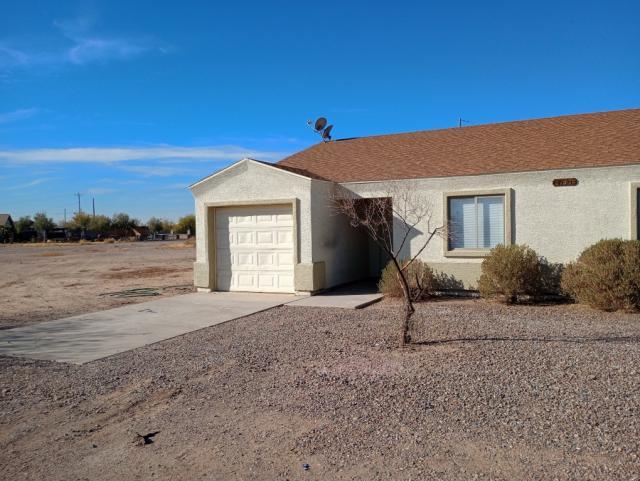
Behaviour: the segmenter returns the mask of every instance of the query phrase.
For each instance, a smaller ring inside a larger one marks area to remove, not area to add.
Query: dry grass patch
[[[160,277],[170,274],[178,273],[190,271],[192,268],[180,268],[156,266],[151,266],[137,269],[120,270],[103,274],[101,278],[108,279],[136,279]]]
[[[170,244],[164,244],[158,247],[161,249],[191,249],[195,247],[195,238],[192,238],[182,242],[174,242]]]
[[[60,252],[47,252],[39,254],[40,257],[57,257],[65,255],[64,253]]]

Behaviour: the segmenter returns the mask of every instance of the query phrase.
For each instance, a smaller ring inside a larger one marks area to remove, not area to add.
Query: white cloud
[[[55,178],[50,177],[46,177],[44,178],[38,178],[23,184],[15,185],[14,185],[8,189],[13,190],[18,190],[37,186],[46,182],[48,182],[55,179]]]
[[[92,19],[80,17],[66,21],[57,21],[53,24],[57,33],[57,38],[51,36],[51,44],[60,44],[61,41],[71,45],[62,45],[46,50],[35,50],[31,48],[18,46],[6,39],[0,41],[0,69],[4,69],[8,72],[16,68],[74,65],[83,65],[114,60],[128,60],[150,52],[168,53],[171,48],[150,37],[136,37],[116,35],[102,35],[92,32],[91,28],[94,23]]]
[[[4,64],[8,65],[13,64],[21,65],[26,64],[30,61],[31,57],[26,53],[20,50],[10,47],[4,43],[0,43],[0,67]]]
[[[145,177],[157,176],[164,177],[193,174],[194,173],[193,169],[162,166],[150,165],[138,165],[136,166],[121,166],[120,169],[129,172],[139,174]]]
[[[114,37],[95,37],[79,38],[74,40],[74,45],[68,48],[45,52],[34,52],[11,47],[4,43],[0,43],[0,68],[10,69],[18,67],[24,67],[78,65],[85,65],[91,63],[106,62],[110,60],[128,60],[154,50],[161,51],[161,49],[148,40]]]
[[[14,122],[27,119],[37,114],[39,109],[35,108],[28,108],[26,109],[20,109],[10,112],[0,113],[0,124],[2,124]]]
[[[111,164],[133,161],[173,160],[180,161],[223,161],[238,160],[245,157],[255,158],[263,160],[274,160],[282,157],[286,154],[281,152],[256,150],[235,146],[220,146],[186,147],[162,145],[149,147],[93,147],[71,148],[45,148],[0,150],[0,163],[17,164],[21,165],[30,164],[91,163]]]
[[[69,62],[77,65],[81,65],[96,61],[104,61],[113,59],[126,60],[142,54],[152,49],[151,45],[145,45],[134,40],[122,38],[84,38],[80,39],[76,39],[76,45],[67,51],[66,55]]]

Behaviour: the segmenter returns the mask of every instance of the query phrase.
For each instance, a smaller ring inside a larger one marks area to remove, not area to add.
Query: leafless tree
[[[408,280],[409,268],[423,252],[435,236],[445,237],[447,232],[445,224],[434,224],[432,207],[430,203],[410,181],[389,183],[380,191],[385,194],[374,198],[363,198],[343,186],[336,185],[331,201],[333,210],[349,219],[351,226],[364,229],[368,235],[386,254],[395,267],[401,285],[403,296],[402,346],[412,343],[412,317],[415,311],[414,302],[423,296],[425,287],[416,275],[416,288],[412,289]],[[405,249],[414,235],[419,243],[411,249]],[[405,250],[410,254],[403,257]],[[422,229],[421,233],[417,228]],[[394,226],[396,231],[394,236]]]

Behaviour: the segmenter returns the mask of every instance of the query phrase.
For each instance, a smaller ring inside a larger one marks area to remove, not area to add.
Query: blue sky
[[[244,156],[272,161],[319,141],[306,125],[306,119],[327,115],[337,138],[455,126],[459,116],[475,124],[640,106],[640,1],[487,1],[343,2],[92,1],[88,2],[0,0],[0,211],[19,216],[43,210],[57,219],[78,209],[74,192],[81,192],[85,209],[95,196],[97,213],[128,212],[145,221],[151,215],[174,218],[194,210],[188,184]]]

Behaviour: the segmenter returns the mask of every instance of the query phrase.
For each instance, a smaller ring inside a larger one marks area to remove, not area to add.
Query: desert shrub
[[[540,293],[544,294],[561,295],[562,291],[561,286],[561,280],[563,271],[565,266],[561,263],[552,263],[542,256],[539,260],[540,262],[540,270],[541,276]]]
[[[403,266],[409,287],[411,296],[414,301],[430,296],[436,288],[436,280],[433,270],[423,261],[417,259],[407,266],[408,261],[403,261],[399,264]],[[380,292],[390,297],[402,297],[403,293],[400,278],[394,263],[390,261],[382,272],[380,280],[378,285]]]
[[[440,271],[435,273],[435,285],[438,290],[446,290],[450,291],[463,290],[465,289],[464,283],[453,275],[445,273]]]
[[[536,252],[527,245],[499,245],[492,249],[489,255],[483,260],[481,268],[482,273],[478,282],[478,289],[482,297],[493,298],[509,303],[517,302],[518,296],[525,295],[533,296],[540,293],[542,285],[542,275],[539,258]]]
[[[561,286],[563,290],[578,302],[598,309],[610,311],[619,310],[640,310],[640,241],[634,240],[610,239],[600,241],[584,250],[579,257],[577,261],[569,264],[563,273]]]

